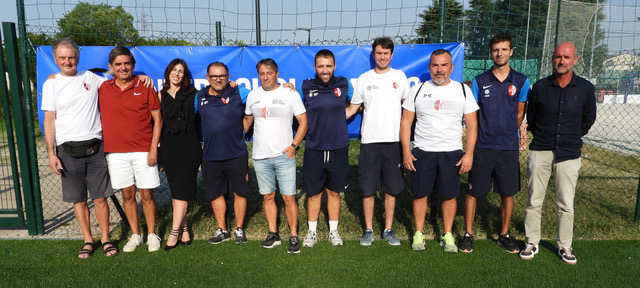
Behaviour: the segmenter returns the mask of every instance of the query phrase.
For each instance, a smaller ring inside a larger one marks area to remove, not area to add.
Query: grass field
[[[640,164],[640,157],[623,155],[599,148],[586,145],[583,150],[582,167],[576,190],[575,207],[575,239],[586,240],[640,240],[640,226],[633,221],[638,183],[638,168]],[[362,199],[358,182],[358,166],[357,157],[360,143],[353,141],[350,147],[350,183],[349,190],[341,195],[342,201],[339,230],[344,239],[358,239],[362,234],[364,224],[362,218]],[[487,196],[478,200],[474,230],[476,239],[496,239],[500,224],[500,196],[490,192]],[[212,236],[217,227],[210,204],[202,198],[190,205],[188,215],[188,222],[197,239],[207,239]],[[412,211],[409,176],[406,176],[406,189],[397,198],[393,228],[397,236],[406,241],[414,232],[414,223]],[[249,195],[245,226],[248,237],[254,240],[263,239],[268,231],[262,207],[262,197],[256,192]],[[524,240],[524,220],[527,197],[526,164],[526,152],[521,152],[521,191],[514,196],[515,202],[510,232],[517,240]],[[542,237],[546,239],[555,239],[557,226],[555,195],[551,178],[543,209]],[[429,198],[430,206],[424,231],[428,238],[439,239],[442,229],[442,219],[438,201]],[[297,178],[299,215],[299,233],[303,238],[307,230],[306,199],[306,191],[301,171]],[[459,239],[464,233],[463,207],[467,182],[465,174],[462,180],[456,216],[453,229],[455,238]],[[160,208],[158,213],[157,232],[165,240],[171,228],[171,205]],[[380,192],[376,198],[376,204],[374,214],[374,230],[377,236],[383,230],[384,217],[383,196]],[[327,229],[326,196],[322,204],[318,227],[319,234],[324,235],[328,233]],[[281,234],[287,235],[288,229],[281,198],[277,196],[279,211],[279,226]],[[125,239],[129,237],[129,229],[120,229],[113,235],[118,239]],[[229,208],[227,222],[230,230],[234,227],[233,210]],[[300,167],[303,152],[299,151],[297,155]],[[257,191],[257,184],[252,180],[252,191]],[[228,208],[233,206],[233,197],[228,200]],[[251,168],[250,179],[256,179]]]
[[[403,241],[401,246],[390,246],[382,241],[375,241],[371,247],[362,247],[355,241],[346,241],[343,247],[331,247],[328,242],[322,241],[312,248],[303,248],[299,255],[286,254],[286,242],[272,249],[259,248],[259,241],[252,241],[242,246],[229,241],[215,246],[200,241],[170,251],[146,252],[146,245],[131,253],[123,253],[113,258],[105,258],[99,249],[89,260],[74,259],[83,241],[55,240],[0,240],[2,256],[0,263],[0,287],[167,287],[426,287],[637,287],[637,278],[640,271],[640,241],[576,241],[574,247],[579,262],[575,265],[567,265],[558,258],[554,243],[542,242],[540,251],[532,261],[521,260],[517,255],[505,253],[495,242],[487,240],[476,241],[476,249],[470,254],[448,254],[434,241],[427,241],[427,250],[419,252],[411,251],[408,241]]]

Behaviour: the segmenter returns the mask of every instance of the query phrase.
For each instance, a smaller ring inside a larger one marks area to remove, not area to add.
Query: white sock
[[[317,229],[317,221],[308,221],[309,232],[310,231],[314,231],[314,233]]]
[[[339,221],[334,221],[330,220],[329,223],[329,230],[332,231],[337,230],[338,224]]]

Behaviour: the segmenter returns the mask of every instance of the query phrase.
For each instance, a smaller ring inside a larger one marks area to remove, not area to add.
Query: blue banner
[[[289,82],[295,84],[316,74],[313,66],[315,54],[322,49],[330,49],[336,56],[336,68],[335,75],[341,75],[349,79],[354,87],[358,76],[374,67],[371,45],[366,46],[254,46],[242,47],[220,46],[201,46],[189,47],[185,46],[165,47],[156,46],[144,47],[130,47],[136,61],[134,73],[147,75],[154,79],[156,87],[162,87],[164,70],[170,61],[175,58],[181,58],[185,60],[191,72],[195,87],[199,90],[209,84],[205,77],[208,64],[217,61],[223,62],[228,66],[231,79],[251,90],[260,86],[255,66],[260,59],[273,58],[279,66],[279,83]],[[416,83],[430,79],[428,67],[429,57],[434,50],[442,48],[450,51],[453,56],[454,70],[450,78],[462,82],[463,72],[464,42],[443,44],[395,45],[391,67],[405,72],[412,87]],[[86,70],[97,68],[108,70],[108,55],[113,47],[104,47],[86,46],[81,48],[78,70]],[[42,85],[50,74],[54,74],[60,71],[54,61],[51,46],[39,46],[37,57],[38,108],[41,104]],[[356,115],[349,123],[349,137],[355,139],[359,137],[361,115]],[[40,126],[43,127],[44,112],[39,109]]]

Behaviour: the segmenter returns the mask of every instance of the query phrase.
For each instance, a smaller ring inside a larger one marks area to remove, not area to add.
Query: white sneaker
[[[131,252],[135,251],[136,248],[143,243],[143,239],[141,235],[134,234],[133,233],[131,237],[128,241],[127,244],[123,247],[123,251],[126,252]]]
[[[153,252],[158,251],[161,247],[161,238],[154,233],[152,233],[147,236],[147,240],[148,250],[149,252]]]
[[[313,247],[317,242],[317,236],[316,231],[313,231],[309,230],[303,241],[303,246],[306,247]]]
[[[332,246],[342,246],[343,244],[343,242],[337,230],[331,230],[329,234],[329,241],[331,242]]]

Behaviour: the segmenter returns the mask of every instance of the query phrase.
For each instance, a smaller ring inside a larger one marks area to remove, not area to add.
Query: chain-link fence
[[[262,7],[262,45],[368,45],[375,36],[390,35],[396,43],[427,43],[457,41],[466,41],[464,80],[470,80],[492,66],[488,56],[488,39],[497,32],[508,32],[513,36],[516,49],[511,64],[513,68],[528,75],[532,83],[551,73],[549,58],[557,42],[571,41],[577,45],[580,59],[574,71],[595,83],[598,102],[598,119],[590,132],[584,139],[583,159],[577,191],[576,207],[614,210],[621,219],[632,220],[638,181],[640,104],[640,43],[637,33],[640,23],[640,3],[636,1],[508,1],[446,1],[447,12],[440,14],[437,1],[385,1],[359,1],[355,4],[348,4],[343,1],[314,1],[322,4],[306,5],[299,1],[268,1],[268,8]],[[254,1],[221,1],[217,7],[196,1],[193,7],[183,3],[179,6],[141,1],[107,1],[112,5],[122,5],[125,11],[134,15],[132,22],[139,32],[139,37],[154,45],[153,40],[164,39],[166,44],[172,41],[187,41],[191,45],[212,45],[217,39],[214,22],[222,20],[222,45],[257,45]],[[47,235],[74,235],[78,233],[71,206],[61,202],[60,180],[48,170],[45,144],[38,142],[42,194]],[[76,7],[75,1],[28,1],[25,5],[27,30],[34,46],[47,44],[62,32],[57,21]],[[342,217],[361,219],[361,199],[357,181],[359,141],[352,141],[350,148],[350,191],[344,195]],[[491,235],[499,225],[500,196],[490,194],[478,204],[478,233]],[[527,151],[522,151],[521,156],[521,192],[517,194],[512,224],[515,235],[523,235],[523,221],[527,195],[526,163]],[[411,195],[404,192],[398,200],[396,214],[399,233],[403,235],[412,229]],[[190,208],[189,219],[209,229],[213,220],[210,204],[200,197]],[[162,172],[162,186],[155,191],[160,213],[170,213],[170,192]],[[249,226],[253,224],[252,217],[262,214],[261,197],[255,192],[248,200],[247,221]],[[298,173],[301,208],[305,200],[302,174]],[[610,197],[627,205],[612,204],[595,191],[606,191]],[[455,226],[462,229],[462,197],[459,197],[459,211]],[[577,219],[577,226],[582,225],[607,219]],[[352,238],[361,232],[360,227],[350,227]],[[111,222],[117,223],[120,217],[112,210]],[[303,208],[299,220],[304,223],[307,214]],[[297,161],[300,173],[302,152],[298,152]],[[382,205],[376,205],[376,216],[382,214]],[[158,223],[159,229],[167,228],[171,223]],[[555,214],[550,207],[544,213],[550,217]],[[74,34],[82,45],[82,41],[82,34]],[[200,178],[198,190],[204,189]],[[382,223],[380,217],[376,217],[376,223]],[[433,222],[436,213],[430,213]]]

